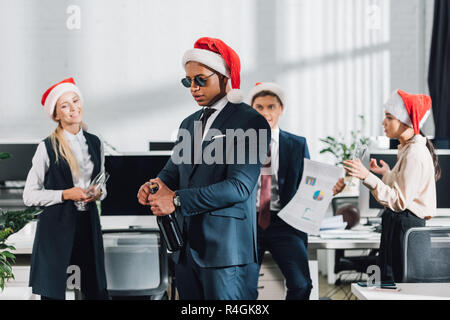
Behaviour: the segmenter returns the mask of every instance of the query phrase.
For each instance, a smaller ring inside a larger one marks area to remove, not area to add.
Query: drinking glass
[[[109,179],[110,175],[107,171],[102,171],[92,180],[90,184],[85,190],[86,193],[89,198],[95,196],[99,191],[100,190],[105,188],[107,180]],[[87,205],[88,204],[82,201],[77,201],[76,200],[75,205],[78,211],[88,211]]]
[[[367,145],[361,144],[362,143],[357,143],[354,150],[353,149],[352,160],[360,159],[359,160],[363,161],[367,153],[368,148]],[[348,185],[352,187],[359,185],[359,179],[355,177],[351,176]]]

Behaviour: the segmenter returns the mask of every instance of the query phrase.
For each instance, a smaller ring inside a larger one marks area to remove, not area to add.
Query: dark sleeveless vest
[[[31,260],[30,280],[29,284],[33,289],[33,293],[57,299],[64,299],[66,290],[67,268],[70,262],[75,233],[77,212],[73,201],[68,200],[61,203],[45,207],[38,220]],[[64,190],[74,187],[71,171],[69,165],[61,156],[56,163],[56,156],[49,136],[44,140],[49,159],[49,168],[45,175],[44,186],[46,190]],[[96,276],[98,280],[97,287],[101,290],[106,288],[106,278],[105,274],[103,240],[98,212],[95,202],[91,202],[88,207],[90,211],[84,214],[90,214],[91,230],[94,246],[93,250],[95,258]],[[91,179],[99,173],[101,168],[101,144],[98,137],[83,131],[94,167]]]

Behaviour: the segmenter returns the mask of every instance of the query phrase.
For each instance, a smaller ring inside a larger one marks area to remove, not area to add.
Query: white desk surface
[[[373,236],[367,239],[324,239],[317,236],[308,236],[308,249],[312,250],[323,249],[362,249],[379,248],[379,234],[374,233]],[[156,217],[151,215],[147,216],[102,216],[101,219],[102,230],[115,229],[127,229],[131,226],[137,226],[147,228],[157,229]],[[16,234],[11,235],[8,239],[7,244],[12,245],[17,249],[13,252],[16,254],[31,254],[37,221],[31,222]]]
[[[27,286],[21,287],[17,287],[11,286],[13,287],[6,286],[3,291],[0,291],[0,300],[28,300],[32,299],[33,294],[32,293],[32,288]]]
[[[100,220],[103,230],[114,229],[127,229],[131,226],[138,226],[144,228],[158,229],[158,226],[156,220],[156,216],[148,215],[150,216],[102,216]],[[13,246],[17,249],[12,253],[17,254],[31,254],[33,245],[37,221],[32,221],[17,233],[11,235],[5,243]]]
[[[374,236],[370,238],[364,239],[324,239],[317,236],[308,236],[308,249],[370,249],[378,249],[380,244],[380,238],[379,234],[374,234]]]
[[[355,283],[351,285],[351,292],[360,300],[450,300],[450,283],[397,283],[397,286],[401,291],[396,291],[389,289],[383,289],[362,287]]]

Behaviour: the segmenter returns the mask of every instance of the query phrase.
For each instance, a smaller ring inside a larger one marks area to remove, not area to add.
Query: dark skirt
[[[411,228],[425,226],[425,220],[418,217],[408,210],[400,212],[395,212],[386,208],[382,216],[382,228],[381,239],[378,262],[381,272],[381,280],[386,281],[403,282],[404,266],[403,260],[404,252],[404,240],[406,232]]]

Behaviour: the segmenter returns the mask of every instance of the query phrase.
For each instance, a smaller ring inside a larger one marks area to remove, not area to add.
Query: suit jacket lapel
[[[288,165],[288,161],[289,163],[288,155],[291,153],[289,152],[288,137],[284,131],[280,130],[279,133],[279,157],[278,180],[278,188],[280,196],[280,201],[281,199],[281,195],[283,195],[283,188],[286,177],[286,172]]]
[[[219,114],[214,120],[210,128],[211,130],[212,128],[222,130],[222,128],[226,123],[226,122],[232,115],[236,110],[236,107],[232,104],[228,102],[226,106],[223,108]],[[190,180],[195,171],[198,166],[198,164],[193,164],[192,170],[189,178]],[[213,141],[210,140],[202,142],[202,152],[205,147]],[[192,148],[194,145],[194,141],[192,136]],[[191,133],[193,137],[193,128]]]
[[[236,111],[236,107],[232,104],[228,102],[217,117],[216,117],[211,126],[211,128],[220,129],[221,129],[226,120]]]
[[[188,165],[190,166],[190,172],[191,170],[190,176],[192,173],[193,168],[194,170],[194,127],[195,121],[199,121],[201,117],[203,110],[203,108],[195,113],[194,114],[192,118],[191,123],[188,124],[186,129],[189,131],[191,140],[191,145],[190,143],[191,149],[191,161]]]

